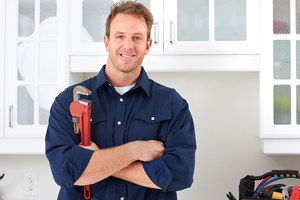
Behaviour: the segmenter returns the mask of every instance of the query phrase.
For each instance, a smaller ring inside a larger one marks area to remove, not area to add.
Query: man
[[[149,79],[142,66],[143,57],[149,52],[152,42],[150,35],[153,22],[152,14],[142,4],[129,1],[113,5],[106,23],[106,34],[104,38],[105,47],[109,53],[106,65],[102,68],[98,75],[79,84],[91,90],[92,94],[88,97],[92,102],[92,120],[91,125],[92,145],[88,147],[80,147],[80,135],[74,134],[72,119],[69,110],[69,106],[73,99],[72,92],[75,85],[68,88],[58,96],[52,106],[46,138],[46,153],[55,180],[61,187],[58,198],[59,200],[72,199],[70,200],[83,199],[83,185],[91,185],[92,199],[107,200],[113,200],[117,199],[124,200],[173,200],[177,199],[176,191],[190,187],[193,181],[196,145],[193,121],[186,101],[174,90],[161,85]]]

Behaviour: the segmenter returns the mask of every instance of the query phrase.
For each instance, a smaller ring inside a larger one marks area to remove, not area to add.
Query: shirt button
[[[122,197],[121,196],[120,200],[124,200],[126,198]]]
[[[120,125],[121,125],[121,121],[118,121],[117,124]]]
[[[155,117],[151,117],[151,121],[154,121],[155,119]]]
[[[123,98],[120,98],[120,102],[123,102]]]

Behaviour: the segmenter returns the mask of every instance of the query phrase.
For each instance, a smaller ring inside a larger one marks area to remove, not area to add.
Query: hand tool
[[[1,174],[3,175],[0,175],[0,181],[5,175],[6,174]]]
[[[292,192],[292,190],[294,186],[290,185],[289,186],[285,186],[282,190],[282,200],[289,200],[290,198],[290,196]]]
[[[234,195],[230,192],[227,194],[226,195],[229,200],[237,200]]]
[[[290,195],[290,200],[299,200],[300,196],[300,185],[296,185],[293,189],[291,196]]]
[[[86,88],[82,86],[75,86],[73,90],[73,101],[70,106],[70,112],[72,116],[72,120],[74,124],[74,131],[77,135],[80,131],[81,137],[81,145],[84,146],[90,146],[91,144],[91,113],[91,101],[84,99],[80,99],[80,95],[87,95],[85,96],[91,95],[92,92]],[[85,187],[84,185],[84,198],[87,200],[91,199],[91,190],[90,185],[86,185]]]

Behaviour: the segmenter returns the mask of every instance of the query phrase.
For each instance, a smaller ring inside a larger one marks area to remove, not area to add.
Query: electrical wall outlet
[[[38,195],[37,180],[38,182],[37,178],[37,174],[35,173],[24,173],[24,196],[36,196]]]

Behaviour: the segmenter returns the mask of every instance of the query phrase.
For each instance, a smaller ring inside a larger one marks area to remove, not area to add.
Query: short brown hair
[[[139,3],[135,1],[123,1],[116,3],[111,6],[110,13],[106,21],[106,30],[105,34],[109,39],[110,31],[110,26],[112,21],[115,17],[116,15],[120,13],[133,15],[144,18],[145,22],[147,26],[147,40],[151,39],[150,38],[151,30],[153,23],[153,16],[151,12],[141,3]]]

